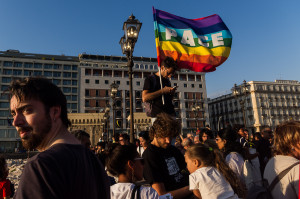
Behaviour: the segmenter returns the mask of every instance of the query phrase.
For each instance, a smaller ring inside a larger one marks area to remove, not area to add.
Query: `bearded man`
[[[16,80],[12,82],[8,90],[10,99],[10,108],[13,119],[13,123],[21,138],[23,145],[26,149],[37,149],[40,153],[28,160],[23,171],[17,191],[14,198],[18,199],[25,198],[65,198],[76,198],[80,199],[85,198],[109,198],[109,185],[107,176],[101,164],[95,155],[88,149],[81,144],[67,129],[70,124],[67,115],[67,104],[66,97],[59,88],[47,79],[36,77],[32,77],[21,80]]]

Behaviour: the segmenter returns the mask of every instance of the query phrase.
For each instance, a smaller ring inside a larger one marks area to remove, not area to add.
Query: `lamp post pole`
[[[133,143],[134,141],[134,123],[133,106],[133,91],[132,80],[133,70],[132,72],[133,64],[133,60],[132,51],[130,51],[129,59],[128,60],[129,76],[129,84],[130,100],[130,143]]]
[[[246,112],[245,107],[246,101],[246,97],[249,92],[249,84],[244,80],[242,85],[238,86],[235,83],[234,86],[232,89],[232,93],[236,99],[237,100],[239,100],[239,104],[240,104],[243,116],[243,121],[245,129],[247,124],[246,121]]]
[[[137,41],[140,29],[142,25],[136,18],[135,20],[135,16],[131,15],[128,19],[128,20],[124,22],[123,27],[124,32],[124,36],[122,36],[119,43],[120,43],[122,49],[122,53],[126,55],[128,62],[127,64],[128,68],[129,82],[130,102],[130,142],[134,144],[134,125],[133,104],[133,96],[132,79],[133,71],[132,69],[134,64],[133,61],[133,53],[135,44]]]
[[[196,104],[192,105],[192,110],[194,113],[196,125],[196,132],[199,126],[198,121],[199,117],[199,113],[201,110],[201,108],[199,104]]]
[[[115,81],[110,85],[111,89],[111,96],[112,100],[113,116],[113,137],[115,137],[115,125],[116,121],[115,116],[115,101],[116,95],[118,91],[118,86],[119,88],[118,84],[115,83]]]
[[[104,123],[105,127],[104,127],[106,130],[107,142],[109,142],[109,134],[108,121],[110,116],[109,115],[110,110],[110,106],[111,105],[107,104],[105,109],[105,113],[103,117],[104,121]]]

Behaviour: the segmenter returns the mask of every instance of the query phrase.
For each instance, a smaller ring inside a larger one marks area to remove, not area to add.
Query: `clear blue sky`
[[[124,22],[132,13],[143,23],[138,42],[135,47],[134,56],[156,57],[153,24],[152,7],[169,12],[173,14],[187,18],[198,18],[208,16],[212,14],[219,14],[232,32],[233,38],[231,53],[227,61],[213,72],[206,75],[208,96],[212,96],[230,89],[234,83],[240,83],[244,80],[249,81],[272,81],[279,79],[299,80],[300,68],[299,60],[300,56],[300,11],[300,0],[253,0],[249,1],[243,0],[171,0],[92,0],[81,1],[75,0],[0,0],[0,50],[14,49],[29,53],[62,54],[75,56],[83,52],[94,54],[122,56],[119,40],[123,33],[121,28]]]

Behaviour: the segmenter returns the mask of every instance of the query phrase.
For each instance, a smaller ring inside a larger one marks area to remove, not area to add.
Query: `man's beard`
[[[52,126],[51,121],[50,115],[48,114],[47,114],[43,122],[40,123],[39,126],[34,129],[30,126],[22,127],[17,131],[30,131],[29,135],[22,139],[21,138],[23,147],[28,150],[36,149],[42,142],[46,136],[49,132]]]
[[[159,139],[157,142],[161,149],[162,148],[167,149],[170,145],[171,144],[161,142]]]

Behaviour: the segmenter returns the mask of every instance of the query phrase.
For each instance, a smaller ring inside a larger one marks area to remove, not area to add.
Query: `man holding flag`
[[[161,68],[158,72],[152,75],[148,76],[145,80],[142,95],[143,102],[149,102],[152,104],[152,108],[151,112],[149,116],[150,116],[155,120],[157,114],[164,112],[170,115],[175,117],[175,112],[173,104],[172,105],[173,96],[177,88],[171,87],[170,79],[174,74],[177,69],[177,64],[172,57],[168,57],[163,60]]]
[[[226,61],[230,53],[232,40],[232,36],[226,25],[218,15],[213,15],[206,17],[195,19],[188,19],[181,17],[159,10],[153,8],[156,47],[157,53],[157,60],[159,68],[159,72],[146,78],[143,91],[143,102],[151,102],[151,106],[145,108],[147,115],[155,118],[158,113],[163,112],[168,113],[169,115],[163,113],[157,116],[159,119],[155,121],[151,129],[153,137],[153,141],[143,154],[145,161],[144,177],[158,193],[161,196],[168,193],[175,199],[188,198],[191,192],[185,184],[180,182],[181,178],[177,177],[184,174],[180,172],[178,165],[181,155],[170,155],[173,147],[170,144],[171,140],[174,135],[173,133],[167,133],[171,128],[166,128],[167,125],[158,125],[163,121],[173,121],[168,117],[170,115],[175,117],[175,111],[172,103],[173,95],[177,88],[172,88],[169,79],[177,69],[185,68],[197,72],[210,72],[215,71],[217,67]],[[176,182],[181,185],[175,187],[171,187],[177,184],[173,182]],[[157,159],[164,159],[159,164]],[[180,131],[180,126],[175,128]],[[151,150],[151,147],[159,152]],[[170,126],[174,126],[173,122]],[[167,154],[169,156],[166,160]]]

